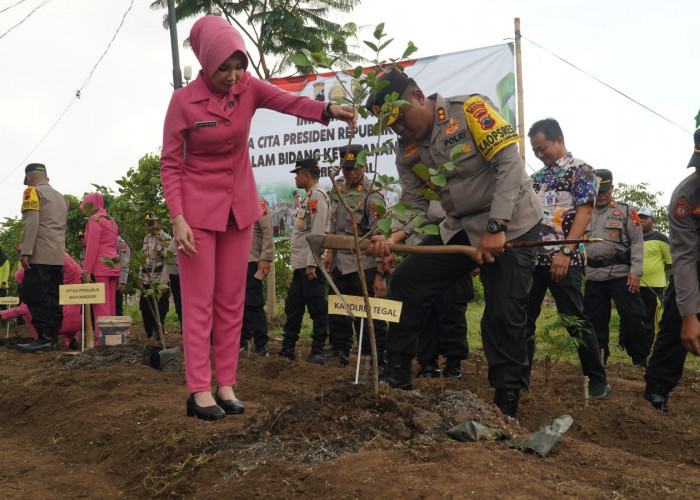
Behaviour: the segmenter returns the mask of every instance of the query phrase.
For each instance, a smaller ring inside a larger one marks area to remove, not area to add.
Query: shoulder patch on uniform
[[[261,200],[260,199],[260,203],[263,214],[263,216],[267,216],[268,212],[267,211],[267,205],[265,201]]]
[[[638,215],[635,210],[632,210],[628,215],[632,220],[633,224],[635,227],[639,227],[641,223],[641,221]]]
[[[485,159],[490,161],[495,154],[510,144],[514,144],[519,141],[519,137],[514,128],[492,107],[482,98],[475,96],[464,102],[463,107],[468,127],[472,134],[478,148]]]
[[[693,210],[693,214],[696,215],[700,215],[700,205],[697,205]]]
[[[29,186],[31,187],[26,188],[23,194],[22,206],[21,211],[30,210],[40,210],[40,204],[38,195],[34,186]]]
[[[675,204],[673,208],[673,213],[675,218],[680,219],[684,218],[688,216],[692,209],[690,204],[682,200],[678,200]]]
[[[317,200],[315,199],[311,199],[308,204],[309,210],[311,214],[315,214],[317,211]]]
[[[419,150],[417,143],[410,143],[404,147],[404,152],[403,157],[408,158],[410,158],[414,156]]]

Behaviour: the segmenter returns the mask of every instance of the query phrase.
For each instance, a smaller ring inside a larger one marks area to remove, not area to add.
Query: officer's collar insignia
[[[447,121],[447,118],[444,107],[440,106],[436,109],[437,115],[437,120],[439,124],[443,123]]]

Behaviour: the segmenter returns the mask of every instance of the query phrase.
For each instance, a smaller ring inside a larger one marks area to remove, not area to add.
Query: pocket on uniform
[[[534,248],[521,248],[514,251],[517,264],[514,268],[511,277],[511,283],[509,297],[514,300],[521,301],[526,301],[528,297],[532,284],[535,263],[536,249]]]

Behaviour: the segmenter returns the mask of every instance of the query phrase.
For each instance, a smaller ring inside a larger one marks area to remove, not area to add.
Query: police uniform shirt
[[[156,236],[148,232],[143,241],[142,252],[145,257],[145,263],[142,267],[140,277],[145,284],[150,284],[152,280],[157,283],[166,283],[168,278],[164,272],[165,256],[164,252],[166,248],[170,243],[171,237],[161,229]]]
[[[33,186],[27,187],[24,192],[21,211],[22,215],[22,233],[21,254],[30,256],[29,260],[30,264],[63,265],[65,258],[65,235],[67,220],[68,203],[64,196],[53,188],[46,181]]]
[[[248,262],[258,262],[262,260],[272,262],[274,259],[273,225],[269,207],[264,198],[260,196],[260,203],[262,211],[262,216],[254,223],[253,238],[250,252]]]
[[[594,207],[592,216],[586,231],[589,238],[602,238],[602,242],[593,243],[588,245],[586,251],[589,265],[591,260],[606,259],[611,259],[617,254],[624,254],[629,248],[631,255],[630,264],[622,263],[601,267],[586,266],[586,279],[593,281],[602,281],[624,277],[631,273],[642,276],[642,269],[644,250],[643,236],[639,219],[635,211],[626,203],[612,200],[609,205],[602,207]]]
[[[533,227],[542,217],[541,205],[532,188],[532,181],[526,173],[517,148],[518,136],[512,126],[505,121],[487,98],[479,95],[464,95],[446,98],[436,94],[428,98],[435,101],[435,116],[432,129],[427,137],[412,143],[399,142],[396,155],[396,163],[402,186],[401,202],[411,204],[415,209],[426,212],[430,201],[424,197],[421,191],[427,188],[426,183],[412,171],[413,166],[419,163],[431,168],[451,162],[450,153],[455,146],[460,145],[462,154],[455,162],[457,167],[444,173],[447,182],[445,186],[435,188],[447,216],[440,228],[441,238],[445,243],[460,230],[465,230],[471,244],[477,246],[490,218],[507,220],[506,240],[511,240],[520,236]]]
[[[117,245],[117,249],[120,265],[121,270],[118,282],[120,284],[126,284],[128,277],[129,272],[130,254],[130,248],[126,241],[120,236],[118,236]],[[84,256],[82,258],[84,261]]]
[[[357,210],[352,214],[348,213],[345,207],[340,201],[337,194],[333,192],[333,198],[331,202],[331,211],[329,232],[344,236],[353,236],[353,224],[357,224],[358,236],[362,236],[376,229],[380,217],[377,210],[378,206],[385,207],[384,197],[378,192],[373,190],[373,185],[368,176],[364,175],[356,187],[352,189],[348,188],[346,180],[342,178],[338,180],[337,184],[342,196],[346,198],[351,208],[357,205]],[[335,265],[343,275],[359,271],[354,252],[347,250],[335,250]],[[377,268],[377,259],[367,258],[362,261],[365,269]]]
[[[326,193],[321,190],[317,182],[307,193],[300,206],[295,223],[294,230],[291,237],[291,254],[290,261],[292,269],[300,269],[312,266],[317,266],[305,236],[312,234],[325,234],[327,227],[329,211],[329,202]]]
[[[695,172],[678,184],[671,197],[669,217],[671,255],[673,260],[673,266],[676,301],[680,315],[687,316],[700,313],[700,287],[697,270],[700,265],[700,183],[697,176]]]

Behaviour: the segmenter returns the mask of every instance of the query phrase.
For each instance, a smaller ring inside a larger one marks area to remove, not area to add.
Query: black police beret
[[[385,101],[386,96],[396,91],[400,97],[411,84],[415,84],[412,79],[407,76],[397,68],[393,68],[386,71],[379,79],[380,83],[388,80],[389,84],[377,92],[369,95],[365,105],[366,108],[376,116],[379,116],[379,112]]]
[[[320,170],[320,168],[317,159],[313,158],[308,158],[310,159],[305,159],[296,161],[296,164],[294,169],[289,172],[291,173],[297,173],[303,169],[316,170]]]
[[[603,193],[609,191],[612,186],[613,176],[611,171],[607,169],[596,169],[595,173],[598,178],[599,182],[599,187],[598,192]]]
[[[340,147],[339,149],[341,164],[342,168],[354,168],[359,154],[364,148],[360,145],[352,144],[354,145]]]

